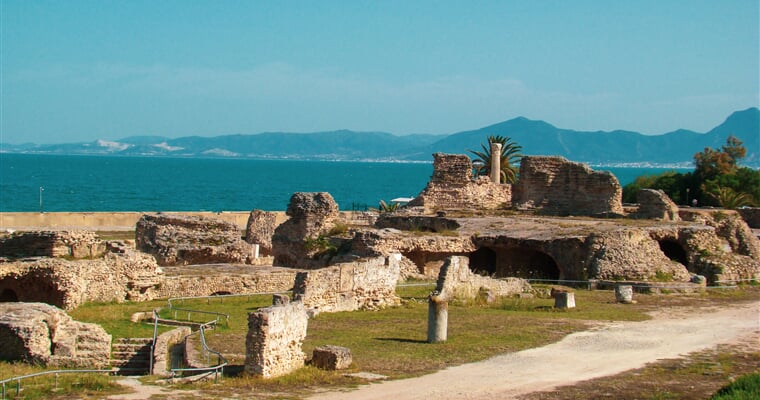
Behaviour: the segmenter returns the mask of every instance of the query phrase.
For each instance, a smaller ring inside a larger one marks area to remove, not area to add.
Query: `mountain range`
[[[478,150],[489,135],[507,136],[520,145],[524,155],[559,155],[571,160],[597,165],[687,165],[693,161],[693,155],[706,147],[721,148],[730,134],[739,138],[747,149],[747,155],[741,164],[754,167],[760,166],[760,110],[756,107],[732,113],[724,122],[707,132],[701,133],[682,129],[659,135],[646,135],[631,131],[580,131],[558,128],[546,122],[520,117],[481,128],[447,135],[424,134],[399,136],[384,132],[359,132],[347,130],[307,133],[270,132],[255,134],[241,134],[206,137],[193,136],[174,138],[155,136],[133,136],[116,141],[98,140],[91,142],[44,145],[40,144],[26,144],[16,145],[0,143],[0,152],[14,153],[85,155],[213,157],[272,159],[348,160],[355,161],[381,160],[386,161],[432,161],[431,154],[437,152],[468,154],[468,150]]]

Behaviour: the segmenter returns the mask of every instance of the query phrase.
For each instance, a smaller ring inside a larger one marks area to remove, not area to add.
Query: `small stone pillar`
[[[557,291],[554,295],[555,303],[554,307],[560,309],[575,308],[574,292],[562,291]]]
[[[630,304],[634,301],[632,300],[633,294],[633,287],[630,285],[616,285],[615,288],[615,295],[616,301],[620,303]]]
[[[430,343],[444,343],[447,339],[448,307],[448,302],[439,297],[438,293],[434,293],[429,296],[427,342]]]
[[[502,145],[499,143],[490,142],[491,158],[491,181],[496,184],[500,184],[501,170],[501,157]]]

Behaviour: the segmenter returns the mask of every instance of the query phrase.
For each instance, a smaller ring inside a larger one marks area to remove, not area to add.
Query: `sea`
[[[432,174],[432,163],[321,161],[143,157],[40,155],[0,153],[0,212],[82,212],[135,211],[151,212],[168,211],[248,211],[254,209],[284,212],[294,192],[330,192],[343,211],[360,210],[377,207],[380,200],[388,202],[397,198],[414,197],[424,189]],[[595,170],[608,170],[616,175],[622,186],[631,182],[638,176],[663,172],[673,168],[618,168],[596,167]]]

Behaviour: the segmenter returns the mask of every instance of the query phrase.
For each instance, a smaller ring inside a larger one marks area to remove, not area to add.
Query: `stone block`
[[[318,368],[325,370],[341,370],[349,368],[352,362],[352,356],[349,348],[331,345],[314,348],[311,364]]]
[[[617,285],[615,288],[615,297],[617,302],[622,303],[629,304],[633,302],[633,287],[629,285]]]
[[[245,369],[246,373],[270,378],[288,374],[304,366],[305,362],[305,355],[302,350],[302,344],[307,332],[308,315],[302,302],[293,302],[285,305],[267,307],[249,314],[248,331],[246,338],[246,350]]]
[[[575,302],[574,293],[570,292],[562,291],[563,292],[558,292],[554,295],[555,303],[554,307],[560,309],[575,308]]]

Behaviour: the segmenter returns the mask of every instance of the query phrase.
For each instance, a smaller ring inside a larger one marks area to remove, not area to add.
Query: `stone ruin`
[[[109,365],[111,349],[111,336],[99,325],[75,321],[63,311],[51,305],[42,303],[25,303],[7,302],[0,305],[0,360],[17,361],[48,366],[90,368],[103,368]]]
[[[637,194],[638,210],[631,216],[635,218],[646,219],[655,219],[665,221],[680,221],[679,212],[679,208],[662,190],[645,189],[641,189]]]
[[[606,216],[623,214],[622,199],[622,189],[616,177],[610,173],[593,171],[585,164],[568,161],[562,157],[524,156],[521,161],[518,183],[514,187],[513,205],[519,209],[536,209],[546,215],[569,216]]]
[[[286,302],[249,313],[248,330],[246,337],[245,373],[270,378],[286,375],[304,366],[306,357],[302,350],[302,344],[307,332],[308,316],[306,308],[303,303],[297,301],[293,302]]]
[[[448,301],[457,300],[465,302],[470,302],[480,298],[491,303],[495,298],[509,296],[519,293],[526,293],[531,291],[531,286],[526,280],[518,278],[495,279],[473,273],[469,266],[469,258],[462,256],[453,256],[446,259],[440,271],[435,289],[439,301]]]
[[[247,243],[259,245],[260,256],[267,257],[272,255],[272,237],[277,226],[276,221],[276,214],[272,212],[268,212],[260,210],[252,210],[247,221],[245,240]]]
[[[327,265],[334,254],[335,248],[327,239],[329,233],[339,219],[340,215],[338,206],[331,195],[325,192],[310,193],[298,192],[292,195],[286,213],[290,218],[276,228],[272,240],[272,252],[274,256],[274,265],[296,268],[321,268]]]
[[[0,301],[43,302],[68,310],[73,309],[85,302],[92,301],[104,302],[141,301],[153,299],[157,288],[163,281],[163,272],[153,257],[133,250],[123,250],[123,253],[108,253],[100,259],[72,260],[57,258],[42,258],[18,260],[0,263]]]
[[[5,237],[0,238],[0,257],[16,259],[30,257],[64,257],[76,259],[93,258],[101,257],[107,252],[106,243],[98,239],[94,232],[86,231],[28,231],[24,232],[15,232]]]
[[[163,266],[197,264],[228,263],[253,263],[254,258],[252,245],[244,241],[236,225],[224,221],[196,216],[187,216],[172,214],[165,214],[153,215],[146,214],[137,222],[135,235],[137,249],[155,256],[158,264]]]
[[[498,209],[510,204],[512,195],[511,186],[494,183],[487,177],[483,176],[473,177],[473,165],[468,155],[454,155],[439,153],[434,153],[434,172],[429,182],[425,188],[415,199],[408,203],[408,207],[422,207],[425,212],[452,209]]]
[[[303,302],[306,307],[317,312],[330,312],[362,310],[375,310],[400,304],[400,300],[396,293],[396,287],[399,277],[401,254],[394,254],[387,257],[364,258],[357,261],[342,263],[319,269],[300,272],[297,276],[293,291],[295,298]]]

